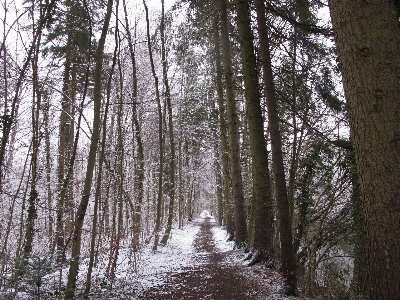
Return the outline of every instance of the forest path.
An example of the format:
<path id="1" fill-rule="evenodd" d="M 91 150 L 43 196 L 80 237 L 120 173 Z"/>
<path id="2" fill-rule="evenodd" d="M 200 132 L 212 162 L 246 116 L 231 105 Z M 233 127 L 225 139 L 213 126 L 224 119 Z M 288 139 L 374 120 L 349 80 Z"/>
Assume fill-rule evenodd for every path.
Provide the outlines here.
<path id="1" fill-rule="evenodd" d="M 194 252 L 194 264 L 190 267 L 186 267 L 178 273 L 173 273 L 169 274 L 167 283 L 161 286 L 152 287 L 144 292 L 142 299 L 192 299 L 201 300 L 205 299 L 224 300 L 236 300 L 255 299 L 252 297 L 258 289 L 256 284 L 240 273 L 244 266 L 233 262 L 230 257 L 232 251 L 221 252 L 216 248 L 213 234 L 212 227 L 217 225 L 213 218 L 208 217 L 197 222 L 200 229 L 196 236 L 193 244 Z"/>

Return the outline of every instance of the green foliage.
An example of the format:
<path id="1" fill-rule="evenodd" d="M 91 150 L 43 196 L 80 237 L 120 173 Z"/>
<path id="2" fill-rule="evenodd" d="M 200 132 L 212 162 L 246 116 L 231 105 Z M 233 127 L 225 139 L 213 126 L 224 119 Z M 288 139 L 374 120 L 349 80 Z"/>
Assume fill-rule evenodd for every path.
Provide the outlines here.
<path id="1" fill-rule="evenodd" d="M 320 80 L 317 85 L 316 88 L 320 96 L 325 103 L 329 107 L 333 110 L 337 112 L 343 111 L 344 107 L 344 103 L 338 96 L 336 90 L 336 86 L 333 81 L 331 73 L 331 68 L 325 67 L 321 69 Z"/>
<path id="2" fill-rule="evenodd" d="M 23 274 L 19 280 L 17 291 L 21 293 L 29 295 L 29 298 L 36 299 L 44 299 L 49 297 L 49 295 L 54 294 L 57 289 L 57 283 L 55 282 L 57 277 L 59 277 L 54 274 L 58 268 L 53 256 L 49 253 L 42 255 L 33 253 L 27 258 L 21 258 L 17 259 L 15 264 L 18 268 L 22 268 L 22 274 Z"/>
<path id="3" fill-rule="evenodd" d="M 321 270 L 322 276 L 320 284 L 316 286 L 315 294 L 318 295 L 318 299 L 326 299 L 345 300 L 349 299 L 348 287 L 345 283 L 349 280 L 350 276 L 349 269 L 345 266 L 341 265 L 340 262 L 333 260 L 329 260 L 322 265 Z"/>
<path id="4" fill-rule="evenodd" d="M 309 24 L 315 24 L 316 20 L 316 17 L 314 12 L 312 12 L 312 6 L 309 0 L 295 0 L 295 10 L 298 16 L 298 19 L 300 23 Z"/>
<path id="5" fill-rule="evenodd" d="M 295 252 L 297 251 L 300 245 L 300 241 L 307 229 L 309 225 L 308 214 L 309 208 L 313 203 L 312 193 L 311 188 L 316 170 L 317 164 L 320 159 L 320 147 L 316 146 L 302 161 L 299 167 L 304 169 L 303 175 L 300 180 L 300 192 L 296 200 L 297 206 L 299 211 L 298 214 L 299 215 L 298 219 L 296 239 L 294 245 Z"/>
<path id="6" fill-rule="evenodd" d="M 332 144 L 336 146 L 337 147 L 347 150 L 351 151 L 353 150 L 353 146 L 351 141 L 344 139 L 338 139 L 333 141 L 332 140 Z"/>
<path id="7" fill-rule="evenodd" d="M 347 271 L 348 267 L 339 266 L 340 260 L 335 256 L 350 256 L 352 239 L 352 205 L 349 198 L 350 192 L 350 175 L 351 163 L 348 158 L 348 150 L 326 142 L 316 142 L 311 144 L 308 154 L 300 160 L 299 167 L 300 171 L 299 188 L 296 199 L 297 221 L 295 245 L 301 263 L 305 268 L 304 272 L 306 288 L 311 294 L 322 295 L 328 299 L 332 292 L 337 295 L 347 290 L 349 282 Z M 350 146 L 344 140 L 337 143 L 342 143 L 346 146 Z M 313 270 L 319 270 L 314 275 Z"/>
<path id="8" fill-rule="evenodd" d="M 50 54 L 58 58 L 64 58 L 67 53 L 67 47 L 73 50 L 71 52 L 72 56 L 71 59 L 76 62 L 80 63 L 86 60 L 87 53 L 90 48 L 89 44 L 90 40 L 89 17 L 85 8 L 83 7 L 81 2 L 73 0 L 64 2 L 66 6 L 65 10 L 58 10 L 54 12 L 54 17 L 58 22 L 51 22 L 48 27 L 48 33 L 46 37 L 46 46 L 42 48 L 43 55 L 46 56 Z"/>

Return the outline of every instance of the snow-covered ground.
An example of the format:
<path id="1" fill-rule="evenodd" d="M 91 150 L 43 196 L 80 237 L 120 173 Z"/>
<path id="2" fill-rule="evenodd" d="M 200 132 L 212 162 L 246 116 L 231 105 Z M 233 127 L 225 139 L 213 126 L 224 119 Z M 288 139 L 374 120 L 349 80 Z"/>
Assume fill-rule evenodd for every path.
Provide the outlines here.
<path id="1" fill-rule="evenodd" d="M 142 247 L 140 253 L 135 256 L 127 249 L 120 248 L 115 279 L 111 284 L 104 276 L 108 260 L 106 252 L 99 260 L 98 267 L 93 269 L 92 278 L 92 288 L 91 299 L 121 299 L 120 296 L 126 296 L 130 299 L 135 299 L 135 295 L 139 295 L 144 291 L 152 287 L 162 285 L 166 283 L 171 273 L 177 274 L 194 265 L 195 254 L 193 247 L 193 243 L 199 230 L 199 223 L 203 222 L 205 217 L 210 217 L 208 211 L 204 211 L 199 218 L 188 224 L 182 229 L 173 228 L 169 239 L 167 245 L 163 246 L 159 246 L 157 251 L 153 251 L 151 242 Z M 47 275 L 42 278 L 41 293 L 49 299 L 56 296 L 59 286 L 65 287 L 67 279 L 68 267 Z M 221 251 L 226 251 L 232 248 L 234 244 L 225 242 L 225 232 L 222 228 L 214 227 L 213 230 L 217 249 Z M 77 296 L 83 292 L 88 266 L 88 259 L 84 259 L 80 265 L 76 292 Z M 36 292 L 34 287 L 26 292 L 20 292 L 13 295 L 13 299 L 32 299 L 32 294 Z M 211 221 L 216 221 L 212 217 Z"/>
<path id="2" fill-rule="evenodd" d="M 113 284 L 114 288 L 110 286 L 105 286 L 101 288 L 102 292 L 113 289 L 115 294 L 117 290 L 121 291 L 128 282 L 132 288 L 132 282 L 135 290 L 124 292 L 125 297 L 128 293 L 130 299 L 134 299 L 133 294 L 139 295 L 144 291 L 152 287 L 166 284 L 171 273 L 177 274 L 189 267 L 193 266 L 194 255 L 193 242 L 199 230 L 197 223 L 201 222 L 207 215 L 203 215 L 202 217 L 188 224 L 182 229 L 173 228 L 170 235 L 170 238 L 165 246 L 159 246 L 157 251 L 152 250 L 153 245 L 151 242 L 143 247 L 140 253 L 136 258 L 136 269 L 133 263 L 133 258 L 129 251 L 125 249 L 120 252 L 115 280 Z M 94 294 L 98 294 L 94 286 Z M 92 297 L 97 300 L 97 295 Z M 101 278 L 100 273 L 96 277 Z M 112 296 L 118 297 L 117 294 Z"/>
<path id="3" fill-rule="evenodd" d="M 144 249 L 138 262 L 138 271 L 136 279 L 145 289 L 153 286 L 165 284 L 164 283 L 162 274 L 167 274 L 172 272 L 179 273 L 183 268 L 190 267 L 193 263 L 193 250 L 192 245 L 196 235 L 199 230 L 199 226 L 192 223 L 190 223 L 181 230 L 177 229 L 173 229 L 169 240 L 166 246 L 158 247 L 157 253 L 151 250 L 151 245 Z"/>
<path id="4" fill-rule="evenodd" d="M 234 247 L 234 242 L 232 241 L 227 241 L 227 235 L 226 230 L 225 230 L 218 226 L 214 226 L 216 227 L 212 227 L 211 231 L 212 231 L 214 236 L 215 246 L 220 252 L 226 252 L 232 250 Z"/>
<path id="5" fill-rule="evenodd" d="M 199 218 L 188 224 L 182 229 L 173 228 L 167 245 L 158 247 L 158 251 L 153 251 L 151 242 L 147 244 L 141 249 L 140 253 L 135 256 L 127 249 L 120 249 L 115 277 L 115 281 L 111 282 L 104 277 L 108 261 L 108 251 L 104 251 L 103 257 L 100 257 L 97 267 L 93 270 L 92 281 L 92 288 L 89 299 L 136 299 L 149 289 L 167 284 L 173 274 L 186 273 L 188 269 L 198 267 L 200 262 L 197 258 L 203 253 L 196 253 L 193 245 L 200 228 L 200 224 L 207 218 L 211 217 L 210 222 L 216 223 L 215 219 L 205 210 Z M 271 270 L 267 270 L 264 266 L 244 267 L 247 262 L 243 262 L 243 252 L 239 250 L 233 250 L 234 244 L 226 241 L 227 237 L 225 230 L 218 226 L 213 226 L 212 229 L 214 245 L 218 252 L 226 253 L 224 264 L 229 264 L 243 265 L 242 274 L 252 279 L 257 278 L 258 282 L 268 290 L 268 295 L 273 295 L 273 299 L 284 299 L 275 294 L 280 284 L 280 276 Z M 13 293 L 13 297 L 8 297 L 4 299 L 58 299 L 57 291 L 60 287 L 65 287 L 67 279 L 68 267 L 42 277 L 40 289 L 40 297 L 31 297 L 37 292 L 33 286 L 25 292 Z M 84 259 L 80 265 L 76 294 L 78 300 L 85 287 L 88 259 Z M 6 295 L 0 295 L 1 300 Z"/>
<path id="6" fill-rule="evenodd" d="M 183 272 L 187 272 L 187 268 L 193 267 L 198 261 L 195 262 L 196 254 L 193 248 L 193 243 L 199 231 L 199 223 L 203 222 L 205 218 L 211 217 L 211 222 L 215 222 L 215 219 L 210 215 L 208 211 L 204 211 L 199 218 L 188 224 L 182 229 L 173 228 L 170 237 L 166 246 L 159 246 L 157 252 L 152 250 L 152 243 L 150 243 L 143 248 L 136 262 L 136 272 L 131 262 L 132 259 L 127 250 L 122 250 L 119 256 L 119 262 L 116 275 L 116 282 L 135 282 L 139 293 L 152 287 L 166 284 L 171 273 L 177 274 Z M 222 252 L 228 251 L 233 249 L 233 242 L 226 242 L 226 231 L 220 227 L 216 226 L 212 228 L 216 248 Z"/>

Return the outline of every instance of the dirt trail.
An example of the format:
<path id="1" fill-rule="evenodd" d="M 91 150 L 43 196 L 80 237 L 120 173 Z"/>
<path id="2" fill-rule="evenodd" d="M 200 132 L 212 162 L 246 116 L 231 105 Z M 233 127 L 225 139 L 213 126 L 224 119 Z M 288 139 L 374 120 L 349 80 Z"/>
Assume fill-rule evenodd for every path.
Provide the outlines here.
<path id="1" fill-rule="evenodd" d="M 211 218 L 206 218 L 203 222 L 199 222 L 200 230 L 194 241 L 195 259 L 194 265 L 178 273 L 170 273 L 167 283 L 162 286 L 154 287 L 145 292 L 142 299 L 193 299 L 200 300 L 204 299 L 223 300 L 239 300 L 252 299 L 257 288 L 254 282 L 241 275 L 241 266 L 229 261 L 229 257 L 232 251 L 224 252 L 218 252 L 215 246 L 211 229 L 216 224 Z"/>

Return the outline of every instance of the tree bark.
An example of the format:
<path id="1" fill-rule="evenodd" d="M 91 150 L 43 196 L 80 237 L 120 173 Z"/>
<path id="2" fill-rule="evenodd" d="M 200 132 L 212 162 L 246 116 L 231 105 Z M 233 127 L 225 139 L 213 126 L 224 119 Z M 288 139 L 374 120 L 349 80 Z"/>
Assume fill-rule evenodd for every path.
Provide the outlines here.
<path id="1" fill-rule="evenodd" d="M 233 213 L 231 198 L 231 187 L 230 166 L 229 149 L 227 129 L 228 128 L 226 120 L 226 105 L 224 104 L 223 83 L 222 79 L 223 75 L 223 70 L 221 58 L 220 39 L 218 20 L 215 20 L 214 36 L 215 52 L 216 76 L 217 99 L 218 105 L 219 125 L 220 133 L 221 155 L 222 160 L 223 188 L 223 204 L 226 229 L 229 236 L 233 238 L 234 234 Z"/>
<path id="2" fill-rule="evenodd" d="M 166 55 L 165 42 L 165 37 L 164 4 L 164 0 L 161 0 L 162 5 L 161 26 L 160 24 L 161 42 L 162 47 L 161 51 L 162 55 L 163 74 L 163 78 L 165 89 L 165 94 L 168 113 L 168 120 L 169 140 L 171 155 L 170 159 L 169 178 L 169 197 L 168 214 L 167 225 L 166 230 L 160 244 L 166 244 L 168 240 L 171 231 L 174 212 L 175 192 L 175 147 L 174 134 L 173 123 L 172 106 L 171 99 L 170 90 L 167 71 L 168 71 L 167 59 Z"/>
<path id="3" fill-rule="evenodd" d="M 253 246 L 257 253 L 258 258 L 267 259 L 271 257 L 272 251 L 273 231 L 271 206 L 271 192 L 268 163 L 264 135 L 264 122 L 261 109 L 257 70 L 257 64 L 254 49 L 249 6 L 249 1 L 235 0 L 236 8 L 239 37 L 241 48 L 242 63 L 243 69 L 246 97 L 247 120 L 249 129 L 250 149 L 252 161 L 253 199 L 255 207 L 254 225 L 254 235 Z"/>
<path id="4" fill-rule="evenodd" d="M 246 220 L 244 205 L 243 185 L 242 181 L 240 161 L 239 140 L 239 134 L 238 125 L 239 121 L 235 98 L 233 78 L 232 62 L 230 50 L 230 46 L 228 26 L 227 6 L 228 2 L 225 0 L 219 0 L 221 23 L 221 34 L 224 70 L 225 75 L 226 97 L 229 134 L 230 158 L 231 170 L 232 190 L 234 205 L 235 246 L 238 248 L 242 248 L 247 247 L 248 243 Z"/>
<path id="5" fill-rule="evenodd" d="M 378 0 L 366 1 L 360 0 L 348 1 L 330 0 L 329 3 L 343 81 L 349 116 L 350 128 L 354 149 L 364 215 L 364 223 L 366 231 L 367 271 L 369 294 L 370 299 L 398 299 L 400 292 L 400 180 L 400 76 L 400 34 L 398 12 L 395 1 L 389 0 Z"/>
<path id="6" fill-rule="evenodd" d="M 275 182 L 276 198 L 278 209 L 278 217 L 281 247 L 281 258 L 282 262 L 281 271 L 286 280 L 284 290 L 285 294 L 290 295 L 295 294 L 296 288 L 296 273 L 292 237 L 290 211 L 286 183 L 282 151 L 282 144 L 280 130 L 278 110 L 278 106 L 274 88 L 269 39 L 266 23 L 264 1 L 256 0 L 257 17 L 260 40 L 260 51 L 262 62 L 264 82 L 265 86 L 266 104 L 268 111 L 268 123 L 271 140 L 272 160 L 272 164 Z"/>
<path id="7" fill-rule="evenodd" d="M 98 145 L 98 141 L 100 137 L 101 117 L 100 118 L 101 104 L 101 92 L 102 88 L 101 79 L 105 41 L 110 21 L 113 3 L 113 0 L 108 0 L 106 16 L 104 21 L 101 34 L 96 52 L 96 64 L 94 78 L 93 103 L 94 101 L 93 120 L 93 127 L 88 158 L 86 174 L 83 191 L 82 192 L 82 198 L 77 211 L 75 219 L 72 243 L 72 257 L 69 270 L 66 291 L 64 299 L 73 299 L 74 297 L 76 285 L 76 280 L 80 258 L 82 229 L 83 223 L 85 217 L 90 195 L 94 169 L 96 161 L 96 157 Z"/>
<path id="8" fill-rule="evenodd" d="M 156 74 L 154 64 L 151 46 L 150 33 L 149 15 L 147 6 L 145 0 L 143 2 L 145 8 L 147 28 L 147 42 L 148 48 L 151 67 L 155 85 L 157 106 L 158 112 L 158 118 L 159 150 L 159 165 L 158 190 L 157 203 L 156 222 L 154 231 L 155 237 L 153 248 L 154 251 L 157 250 L 159 239 L 159 232 L 161 228 L 162 201 L 162 197 L 163 169 L 163 153 L 164 155 L 163 146 L 163 116 L 160 96 L 158 82 L 158 78 Z"/>
<path id="9" fill-rule="evenodd" d="M 362 204 L 355 161 L 353 160 L 353 164 L 350 171 L 351 172 L 352 190 L 351 199 L 352 211 L 352 215 L 355 232 L 354 259 L 353 277 L 350 288 L 350 292 L 353 299 L 365 299 L 368 293 L 367 278 L 367 264 L 366 266 L 367 251 L 365 247 L 366 243 L 366 235 L 364 225 L 365 221 L 363 215 Z M 354 153 L 352 153 L 352 157 L 354 158 Z"/>
<path id="10" fill-rule="evenodd" d="M 88 269 L 86 280 L 84 295 L 87 299 L 91 288 L 91 278 L 95 257 L 95 248 L 97 235 L 98 231 L 97 227 L 99 204 L 101 201 L 101 190 L 103 175 L 103 171 L 104 157 L 106 145 L 106 137 L 107 121 L 110 103 L 111 93 L 111 84 L 112 80 L 117 59 L 118 42 L 117 31 L 115 37 L 115 45 L 112 64 L 109 78 L 107 84 L 107 94 L 102 125 L 102 134 L 101 147 L 99 155 L 98 169 L 98 173 L 96 183 L 95 198 L 93 212 L 92 230 L 90 247 L 90 251 Z"/>
<path id="11" fill-rule="evenodd" d="M 39 35 L 34 53 L 34 58 L 32 63 L 33 91 L 32 90 L 33 97 L 31 114 L 32 120 L 32 147 L 31 170 L 31 187 L 28 202 L 28 213 L 26 221 L 26 229 L 23 250 L 23 259 L 24 259 L 22 271 L 19 271 L 19 275 L 24 273 L 25 262 L 31 254 L 33 246 L 33 240 L 35 232 L 35 221 L 37 217 L 37 210 L 36 203 L 38 199 L 38 192 L 36 189 L 38 178 L 38 169 L 39 137 L 39 118 L 41 102 L 41 91 L 39 86 L 38 61 L 41 37 Z"/>
<path id="12" fill-rule="evenodd" d="M 139 104 L 138 100 L 137 79 L 137 74 L 135 50 L 128 20 L 128 16 L 126 8 L 126 1 L 124 0 L 123 2 L 125 18 L 125 23 L 128 39 L 128 44 L 130 56 L 132 64 L 132 93 L 133 97 L 132 106 L 132 126 L 134 129 L 134 138 L 136 139 L 137 147 L 137 156 L 135 166 L 135 186 L 137 193 L 136 202 L 133 220 L 133 239 L 132 243 L 134 252 L 139 250 L 139 235 L 141 230 L 142 214 L 142 206 L 144 191 L 144 159 L 143 146 L 141 134 L 141 127 L 139 122 L 137 105 Z"/>

